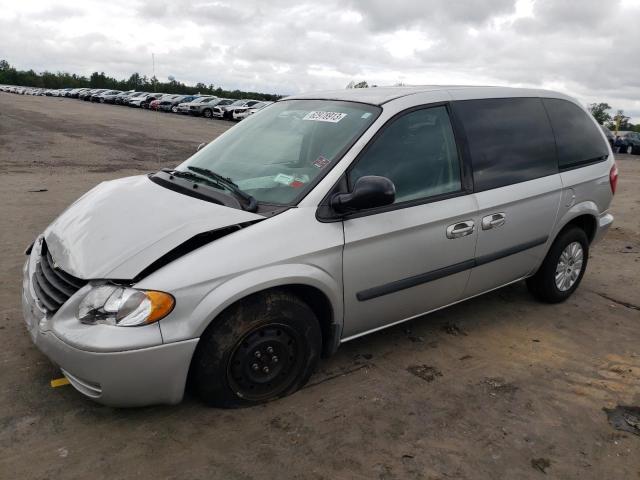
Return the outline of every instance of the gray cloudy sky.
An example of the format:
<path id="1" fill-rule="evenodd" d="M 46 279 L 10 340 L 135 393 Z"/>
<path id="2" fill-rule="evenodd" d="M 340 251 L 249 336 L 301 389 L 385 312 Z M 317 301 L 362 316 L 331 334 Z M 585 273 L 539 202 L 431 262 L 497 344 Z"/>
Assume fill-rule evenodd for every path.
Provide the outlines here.
<path id="1" fill-rule="evenodd" d="M 586 102 L 607 101 L 640 122 L 640 0 L 318 0 L 314 1 L 256 0 L 121 0 L 76 2 L 55 0 L 0 0 L 0 56 L 16 67 L 87 74 L 98 70 L 117 77 L 128 77 L 133 71 L 152 75 L 151 52 L 156 54 L 156 75 L 164 81 L 171 74 L 181 81 L 284 94 L 317 89 L 342 88 L 351 80 L 387 85 L 402 82 L 409 84 L 478 84 L 534 86 L 564 91 Z"/>

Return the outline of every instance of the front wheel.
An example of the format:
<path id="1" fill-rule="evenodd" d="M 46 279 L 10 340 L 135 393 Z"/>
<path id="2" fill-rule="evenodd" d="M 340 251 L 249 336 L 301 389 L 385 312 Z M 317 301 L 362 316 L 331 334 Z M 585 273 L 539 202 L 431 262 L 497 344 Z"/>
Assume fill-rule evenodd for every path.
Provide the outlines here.
<path id="1" fill-rule="evenodd" d="M 630 155 L 633 154 L 633 145 L 630 145 L 626 147 L 626 153 Z"/>
<path id="2" fill-rule="evenodd" d="M 578 287 L 586 270 L 589 252 L 589 242 L 584 230 L 578 227 L 572 227 L 560 233 L 555 240 L 537 273 L 526 281 L 529 289 L 539 300 L 549 303 L 558 303 L 567 299 Z"/>
<path id="3" fill-rule="evenodd" d="M 224 312 L 202 335 L 191 366 L 191 383 L 200 397 L 207 403 L 213 406 L 228 408 L 246 407 L 262 403 L 294 393 L 306 383 L 317 366 L 321 349 L 321 333 L 317 317 L 309 306 L 298 298 L 284 291 L 272 291 L 253 295 Z"/>

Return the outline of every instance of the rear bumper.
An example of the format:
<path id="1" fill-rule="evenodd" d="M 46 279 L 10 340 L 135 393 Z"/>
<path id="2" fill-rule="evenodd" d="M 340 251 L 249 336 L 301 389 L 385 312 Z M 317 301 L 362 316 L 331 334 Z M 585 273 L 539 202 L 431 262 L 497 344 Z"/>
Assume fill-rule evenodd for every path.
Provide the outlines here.
<path id="1" fill-rule="evenodd" d="M 32 340 L 39 350 L 61 369 L 72 385 L 82 394 L 102 404 L 117 407 L 127 407 L 179 403 L 183 396 L 190 363 L 199 339 L 192 339 L 163 345 L 158 330 L 136 327 L 123 331 L 104 328 L 100 325 L 82 326 L 71 312 L 77 311 L 78 298 L 72 296 L 50 319 L 38 304 L 30 279 L 39 255 L 35 250 L 25 265 L 23 276 L 22 307 L 24 320 Z M 111 343 L 108 352 L 101 348 L 113 341 L 113 336 L 133 339 L 135 343 L 116 348 Z"/>
<path id="2" fill-rule="evenodd" d="M 592 241 L 592 245 L 598 243 L 605 236 L 612 224 L 614 219 L 613 215 L 607 212 L 600 214 L 597 220 L 597 224 L 595 233 Z"/>

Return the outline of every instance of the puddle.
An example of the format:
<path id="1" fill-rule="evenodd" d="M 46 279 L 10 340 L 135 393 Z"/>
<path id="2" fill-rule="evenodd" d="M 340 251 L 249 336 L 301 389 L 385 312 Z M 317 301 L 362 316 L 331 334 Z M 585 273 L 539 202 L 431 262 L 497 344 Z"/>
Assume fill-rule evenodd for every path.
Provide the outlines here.
<path id="1" fill-rule="evenodd" d="M 615 429 L 632 433 L 640 436 L 640 407 L 630 406 L 618 406 L 613 409 L 602 408 L 607 414 L 609 422 Z"/>

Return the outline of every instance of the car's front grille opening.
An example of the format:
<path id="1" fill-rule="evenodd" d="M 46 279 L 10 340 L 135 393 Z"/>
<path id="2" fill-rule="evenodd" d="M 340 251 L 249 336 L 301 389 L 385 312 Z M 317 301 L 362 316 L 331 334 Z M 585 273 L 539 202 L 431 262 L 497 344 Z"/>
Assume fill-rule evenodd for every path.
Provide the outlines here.
<path id="1" fill-rule="evenodd" d="M 36 265 L 36 269 L 33 279 L 33 285 L 38 299 L 44 308 L 50 313 L 55 313 L 70 297 L 88 282 L 77 278 L 63 271 L 56 266 L 45 242 L 43 240 L 40 259 Z"/>

